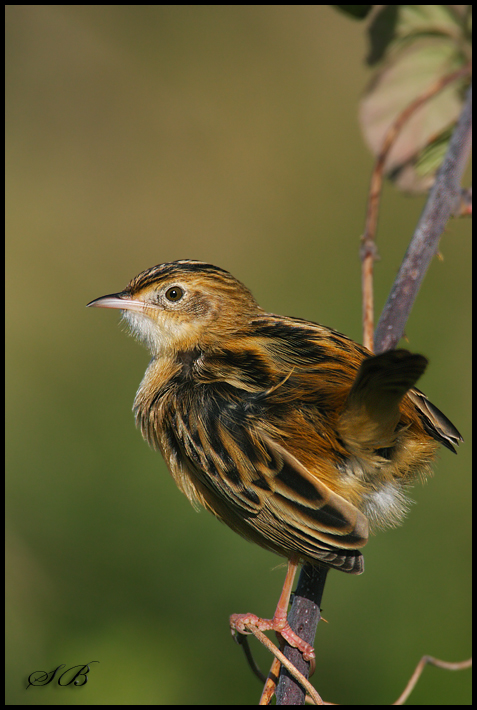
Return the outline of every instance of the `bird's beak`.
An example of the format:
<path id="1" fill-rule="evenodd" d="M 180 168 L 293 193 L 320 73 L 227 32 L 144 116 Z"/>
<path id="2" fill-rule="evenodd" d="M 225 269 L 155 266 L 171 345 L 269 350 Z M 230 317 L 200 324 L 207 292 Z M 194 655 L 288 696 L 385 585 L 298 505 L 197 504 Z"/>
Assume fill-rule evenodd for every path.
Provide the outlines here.
<path id="1" fill-rule="evenodd" d="M 146 305 L 143 301 L 131 299 L 128 294 L 122 293 L 110 294 L 96 299 L 87 304 L 87 307 L 94 307 L 111 308 L 139 312 L 143 313 Z"/>

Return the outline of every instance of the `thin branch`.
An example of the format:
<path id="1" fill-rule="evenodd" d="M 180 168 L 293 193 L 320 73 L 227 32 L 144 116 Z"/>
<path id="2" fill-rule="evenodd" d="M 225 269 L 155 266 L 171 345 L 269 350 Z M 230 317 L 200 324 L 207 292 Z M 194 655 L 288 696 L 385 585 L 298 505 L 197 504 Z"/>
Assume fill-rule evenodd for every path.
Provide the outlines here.
<path id="1" fill-rule="evenodd" d="M 236 643 L 242 646 L 247 661 L 252 671 L 262 683 L 266 683 L 267 679 L 255 661 L 248 641 L 248 636 L 241 634 L 237 634 L 233 637 Z"/>
<path id="2" fill-rule="evenodd" d="M 295 666 L 262 631 L 252 624 L 246 624 L 246 630 L 254 635 L 275 657 L 280 663 L 307 692 L 315 704 L 324 704 L 321 698 L 316 690 L 302 673 L 299 672 Z"/>
<path id="3" fill-rule="evenodd" d="M 274 658 L 272 665 L 264 686 L 259 704 L 264 705 L 269 705 L 275 693 L 276 688 L 278 680 L 281 664 L 278 658 Z"/>
<path id="4" fill-rule="evenodd" d="M 447 662 L 430 656 L 423 656 L 419 662 L 404 691 L 398 699 L 393 705 L 403 705 L 404 703 L 410 695 L 416 684 L 426 665 L 433 665 L 440 668 L 453 671 L 466 669 L 472 667 L 472 658 L 468 659 L 465 661 L 454 663 Z"/>

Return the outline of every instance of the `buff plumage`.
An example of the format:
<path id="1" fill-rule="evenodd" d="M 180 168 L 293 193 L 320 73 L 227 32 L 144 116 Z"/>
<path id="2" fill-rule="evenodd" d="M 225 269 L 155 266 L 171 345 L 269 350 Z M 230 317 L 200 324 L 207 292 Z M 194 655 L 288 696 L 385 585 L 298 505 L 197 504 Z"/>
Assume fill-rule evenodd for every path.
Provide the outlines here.
<path id="1" fill-rule="evenodd" d="M 414 386 L 428 363 L 424 357 L 400 349 L 374 357 L 365 348 L 330 328 L 298 319 L 269 314 L 259 307 L 249 290 L 229 273 L 217 267 L 197 261 L 184 260 L 152 267 L 132 280 L 124 291 L 98 299 L 89 305 L 121 309 L 132 333 L 148 347 L 153 356 L 134 401 L 135 418 L 147 442 L 160 450 L 177 485 L 194 504 L 201 504 L 242 536 L 289 559 L 293 557 L 357 574 L 363 571 L 362 549 L 368 538 L 369 526 L 395 525 L 402 520 L 407 508 L 407 490 L 416 478 L 427 476 L 439 443 L 452 450 L 462 437 L 448 419 Z"/>

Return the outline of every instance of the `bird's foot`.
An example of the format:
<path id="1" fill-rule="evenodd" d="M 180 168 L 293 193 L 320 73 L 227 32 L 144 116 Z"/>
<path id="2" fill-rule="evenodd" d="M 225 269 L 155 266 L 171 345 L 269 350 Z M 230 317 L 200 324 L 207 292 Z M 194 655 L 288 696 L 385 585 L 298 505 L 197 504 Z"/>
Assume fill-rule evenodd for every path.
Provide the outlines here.
<path id="1" fill-rule="evenodd" d="M 244 634 L 248 634 L 252 633 L 249 627 L 254 627 L 262 632 L 272 630 L 277 633 L 291 646 L 298 649 L 302 654 L 305 661 L 315 661 L 315 655 L 314 648 L 298 636 L 291 628 L 286 617 L 279 613 L 275 615 L 272 619 L 263 619 L 250 612 L 245 614 L 233 614 L 230 618 L 230 625 L 233 637 L 237 633 Z"/>

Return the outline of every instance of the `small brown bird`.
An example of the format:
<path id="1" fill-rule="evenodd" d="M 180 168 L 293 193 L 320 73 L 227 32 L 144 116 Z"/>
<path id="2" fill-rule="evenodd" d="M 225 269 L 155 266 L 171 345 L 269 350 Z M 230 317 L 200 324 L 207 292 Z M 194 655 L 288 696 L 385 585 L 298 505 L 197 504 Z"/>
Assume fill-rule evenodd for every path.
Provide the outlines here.
<path id="1" fill-rule="evenodd" d="M 439 443 L 452 450 L 463 439 L 450 421 L 414 386 L 428 364 L 423 356 L 396 349 L 376 356 L 342 334 L 315 323 L 265 312 L 256 302 L 250 291 L 227 271 L 203 262 L 184 260 L 157 265 L 136 276 L 123 291 L 94 300 L 88 306 L 120 309 L 133 334 L 149 348 L 152 358 L 134 400 L 135 419 L 149 445 L 160 450 L 178 487 L 194 505 L 201 504 L 240 535 L 290 560 L 287 584 L 272 621 L 249 614 L 231 616 L 232 628 L 244 634 L 251 622 L 263 630 L 274 628 L 310 660 L 314 651 L 288 628 L 286 613 L 294 572 L 299 561 L 321 564 L 354 574 L 363 572 L 362 548 L 368 540 L 368 526 L 380 527 L 399 524 L 408 509 L 407 488 L 418 478 L 427 476 Z"/>

